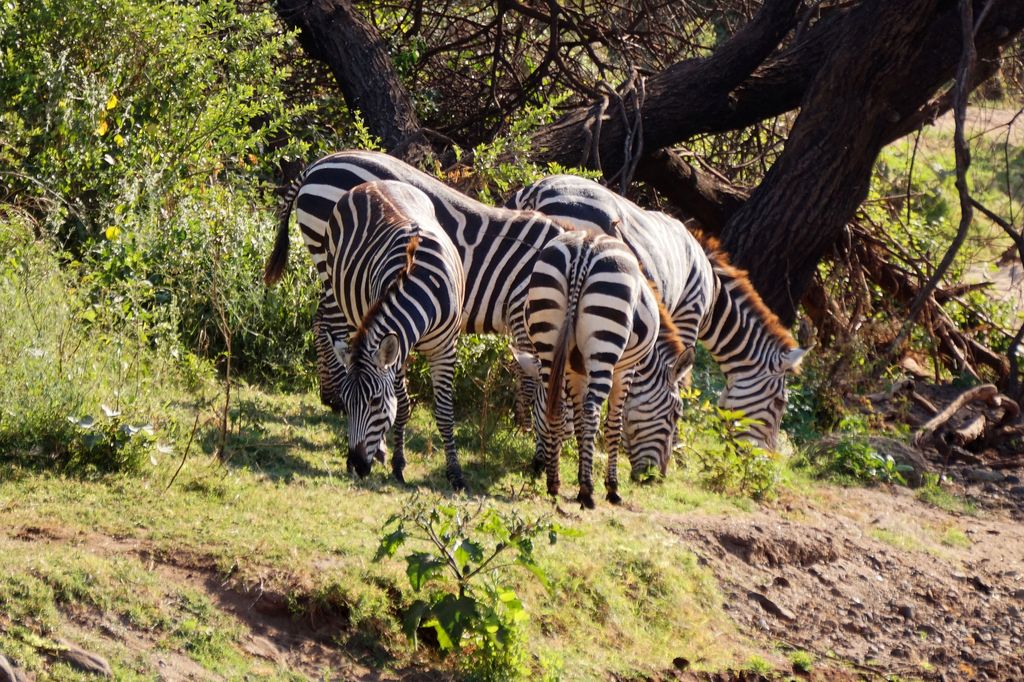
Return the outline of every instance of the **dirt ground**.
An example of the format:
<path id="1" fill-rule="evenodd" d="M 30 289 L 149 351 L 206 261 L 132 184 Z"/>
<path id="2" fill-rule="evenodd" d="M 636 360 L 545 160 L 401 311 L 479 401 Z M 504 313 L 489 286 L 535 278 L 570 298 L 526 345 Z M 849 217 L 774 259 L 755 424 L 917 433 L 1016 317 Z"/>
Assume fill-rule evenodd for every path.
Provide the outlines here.
<path id="1" fill-rule="evenodd" d="M 747 515 L 663 514 L 650 519 L 669 530 L 683 548 L 693 551 L 718 580 L 727 609 L 743 634 L 766 651 L 766 659 L 781 673 L 789 673 L 786 651 L 799 650 L 813 653 L 817 659 L 809 679 L 881 679 L 894 674 L 906 679 L 943 680 L 1024 680 L 1024 629 L 1020 620 L 1024 602 L 1024 528 L 1012 509 L 1000 508 L 955 514 L 922 503 L 907 488 L 850 489 L 825 487 L 809 495 L 796 493 Z M 425 667 L 382 677 L 336 643 L 346 613 L 318 613 L 295 620 L 284 598 L 257 585 L 224 579 L 198 556 L 155 554 L 141 541 L 62 532 L 60 528 L 22 528 L 5 531 L 17 541 L 70 543 L 100 554 L 136 555 L 166 579 L 201 590 L 239 619 L 246 631 L 242 649 L 274 670 L 281 666 L 314 680 L 326 669 L 345 680 L 449 679 Z M 207 673 L 186 657 L 160 649 L 147 636 L 85 610 L 74 615 L 67 637 L 75 641 L 78 630 L 114 640 L 155 662 L 164 680 L 206 679 Z M 752 672 L 693 673 L 687 661 L 679 660 L 658 679 L 699 680 L 772 680 Z"/>
<path id="2" fill-rule="evenodd" d="M 752 636 L 813 652 L 821 659 L 838 658 L 868 678 L 890 674 L 939 680 L 968 679 L 1024 680 L 1024 631 L 1020 617 L 1024 602 L 1024 528 L 1003 511 L 978 516 L 952 515 L 919 503 L 905 487 L 881 490 L 844 489 L 817 501 L 794 502 L 781 514 L 762 512 L 740 518 L 700 518 L 670 526 L 712 568 L 727 596 L 727 605 L 735 620 Z M 969 546 L 945 544 L 929 536 L 948 532 L 951 527 L 963 531 Z"/>

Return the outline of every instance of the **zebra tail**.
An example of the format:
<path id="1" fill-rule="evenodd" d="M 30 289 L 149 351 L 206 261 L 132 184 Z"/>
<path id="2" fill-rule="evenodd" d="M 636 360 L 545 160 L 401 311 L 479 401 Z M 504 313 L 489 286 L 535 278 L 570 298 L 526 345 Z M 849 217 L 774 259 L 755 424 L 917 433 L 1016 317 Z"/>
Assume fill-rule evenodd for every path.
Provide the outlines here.
<path id="1" fill-rule="evenodd" d="M 565 317 L 557 338 L 553 352 L 551 373 L 548 380 L 546 404 L 546 418 L 549 428 L 561 428 L 563 409 L 562 391 L 565 383 L 565 362 L 571 340 L 574 336 L 578 301 L 582 286 L 582 278 L 574 267 L 568 281 L 569 289 Z"/>
<path id="2" fill-rule="evenodd" d="M 272 252 L 266 263 L 264 274 L 264 281 L 266 285 L 271 285 L 280 280 L 287 265 L 290 243 L 288 231 L 290 219 L 295 200 L 306 178 L 307 171 L 303 170 L 290 184 L 285 194 L 278 212 L 278 227 Z"/>

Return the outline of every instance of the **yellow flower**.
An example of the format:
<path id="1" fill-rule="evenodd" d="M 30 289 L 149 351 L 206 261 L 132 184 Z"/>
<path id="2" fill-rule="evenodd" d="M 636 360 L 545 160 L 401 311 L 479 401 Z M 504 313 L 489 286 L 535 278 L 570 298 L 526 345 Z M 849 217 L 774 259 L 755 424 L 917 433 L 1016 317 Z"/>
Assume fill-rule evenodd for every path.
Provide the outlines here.
<path id="1" fill-rule="evenodd" d="M 101 137 L 107 133 L 109 129 L 109 123 L 103 118 L 96 127 L 95 134 Z"/>
<path id="2" fill-rule="evenodd" d="M 113 139 L 117 146 L 122 147 L 126 144 L 125 140 L 122 135 L 116 134 Z"/>
<path id="3" fill-rule="evenodd" d="M 109 110 L 113 109 L 118 103 L 118 99 L 116 95 L 112 94 L 108 100 L 106 105 L 106 109 Z"/>
<path id="4" fill-rule="evenodd" d="M 120 228 L 113 225 L 107 227 L 105 231 L 105 235 L 106 239 L 112 241 L 117 239 L 121 232 Z"/>

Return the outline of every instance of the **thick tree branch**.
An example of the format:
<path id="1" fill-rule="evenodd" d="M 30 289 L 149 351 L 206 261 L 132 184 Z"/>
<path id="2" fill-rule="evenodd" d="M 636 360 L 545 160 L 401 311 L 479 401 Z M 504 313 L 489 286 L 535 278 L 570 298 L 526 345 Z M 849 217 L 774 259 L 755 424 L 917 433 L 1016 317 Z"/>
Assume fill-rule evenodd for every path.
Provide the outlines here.
<path id="1" fill-rule="evenodd" d="M 796 11 L 800 4 L 800 0 L 767 0 L 754 19 L 707 58 L 680 62 L 649 78 L 645 85 L 646 94 L 641 111 L 644 149 L 658 149 L 676 143 L 698 131 L 719 112 L 730 107 L 730 94 L 775 48 L 796 22 Z M 596 148 L 607 176 L 613 176 L 625 162 L 624 144 L 634 123 L 619 115 L 610 115 L 600 123 L 600 135 L 593 132 L 606 109 L 614 113 L 615 109 L 599 103 L 577 109 L 538 131 L 533 137 L 534 159 L 541 162 L 555 161 L 567 165 L 581 165 L 581 150 L 589 151 L 596 136 Z M 594 154 L 587 153 L 582 163 L 590 162 Z M 626 115 L 636 116 L 635 110 Z"/>
<path id="2" fill-rule="evenodd" d="M 703 231 L 712 234 L 720 233 L 730 216 L 738 210 L 747 197 L 747 193 L 707 172 L 701 170 L 688 163 L 680 154 L 668 149 L 662 149 L 645 157 L 638 166 L 636 178 L 648 183 L 677 208 L 697 221 Z"/>
<path id="3" fill-rule="evenodd" d="M 286 24 L 300 30 L 300 41 L 309 56 L 328 65 L 332 72 L 350 109 L 359 111 L 370 132 L 379 137 L 388 150 L 407 159 L 416 159 L 430 148 L 424 136 L 411 99 L 400 79 L 388 54 L 385 43 L 376 28 L 360 15 L 350 0 L 276 0 L 275 9 Z"/>

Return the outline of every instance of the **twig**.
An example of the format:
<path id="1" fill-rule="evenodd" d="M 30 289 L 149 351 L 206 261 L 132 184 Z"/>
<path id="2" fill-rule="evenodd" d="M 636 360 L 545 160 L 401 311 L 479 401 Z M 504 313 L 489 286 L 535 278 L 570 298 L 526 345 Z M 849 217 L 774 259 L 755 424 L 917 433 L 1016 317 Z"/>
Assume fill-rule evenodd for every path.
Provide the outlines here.
<path id="1" fill-rule="evenodd" d="M 1024 324 L 1022 324 L 1010 343 L 1007 353 L 1007 358 L 1009 362 L 1009 373 L 1007 379 L 1007 391 L 1015 398 L 1024 400 L 1024 386 L 1021 385 L 1019 377 L 1019 368 L 1017 359 L 1024 339 Z M 1017 232 L 1011 224 L 973 198 L 971 198 L 971 205 L 980 211 L 993 222 L 1000 226 L 1013 241 L 1022 263 L 1024 263 L 1024 232 Z"/>
<path id="2" fill-rule="evenodd" d="M 201 409 L 197 409 L 196 416 L 186 447 L 183 453 L 182 458 L 174 474 L 168 483 L 164 492 L 167 492 L 172 486 L 183 467 L 188 455 L 196 433 L 200 419 L 201 413 Z"/>

